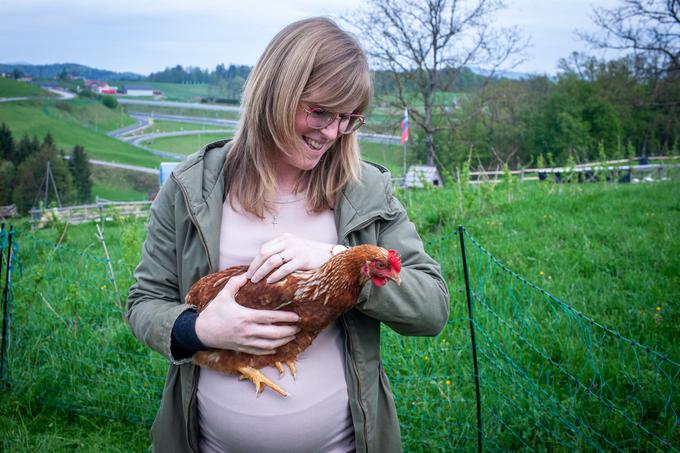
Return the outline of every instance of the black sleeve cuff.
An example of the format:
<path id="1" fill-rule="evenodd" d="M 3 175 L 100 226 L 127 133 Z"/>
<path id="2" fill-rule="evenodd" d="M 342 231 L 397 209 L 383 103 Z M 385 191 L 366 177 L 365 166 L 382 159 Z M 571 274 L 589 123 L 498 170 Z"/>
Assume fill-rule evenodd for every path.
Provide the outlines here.
<path id="1" fill-rule="evenodd" d="M 195 310 L 186 310 L 176 320 L 172 328 L 171 341 L 171 353 L 174 359 L 179 360 L 191 357 L 196 352 L 207 348 L 198 337 L 195 330 L 195 325 L 198 314 Z"/>

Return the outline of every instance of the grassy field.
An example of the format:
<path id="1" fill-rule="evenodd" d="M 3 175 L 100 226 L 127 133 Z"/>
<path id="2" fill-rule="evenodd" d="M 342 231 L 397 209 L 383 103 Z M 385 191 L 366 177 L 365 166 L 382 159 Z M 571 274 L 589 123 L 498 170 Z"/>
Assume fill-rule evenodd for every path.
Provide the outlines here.
<path id="1" fill-rule="evenodd" d="M 83 99 L 77 98 L 69 101 L 59 101 L 52 104 L 44 104 L 43 111 L 49 115 L 68 122 L 75 120 L 80 124 L 96 132 L 108 132 L 128 126 L 135 123 L 135 120 L 127 115 L 122 107 L 119 106 L 115 109 L 110 109 L 106 107 L 99 101 L 95 99 Z"/>
<path id="2" fill-rule="evenodd" d="M 2 77 L 0 77 L 0 98 L 35 96 L 55 96 L 55 95 L 31 83 L 23 82 L 17 82 L 16 80 Z"/>
<path id="3" fill-rule="evenodd" d="M 158 189 L 158 177 L 154 175 L 134 171 L 98 166 L 93 166 L 92 173 L 94 183 L 92 192 L 93 196 L 98 196 L 105 199 L 115 201 L 137 201 L 148 200 L 151 193 L 155 193 Z"/>
<path id="4" fill-rule="evenodd" d="M 181 131 L 215 129 L 220 129 L 220 126 L 191 123 L 171 121 L 156 120 L 146 128 L 140 132 L 145 134 L 149 133 Z M 225 130 L 230 129 L 225 127 Z"/>
<path id="5" fill-rule="evenodd" d="M 453 228 L 460 223 L 479 241 L 514 271 L 604 324 L 675 359 L 680 359 L 680 308 L 677 304 L 680 299 L 680 181 L 633 185 L 580 185 L 526 184 L 397 191 L 428 247 L 445 264 L 457 253 Z M 22 239 L 24 276 L 15 280 L 15 337 L 23 340 L 13 356 L 14 375 L 25 377 L 9 391 L 0 394 L 1 451 L 69 451 L 73 450 L 144 451 L 149 443 L 146 423 L 124 422 L 129 417 L 151 418 L 158 404 L 156 398 L 138 394 L 141 385 L 156 388 L 164 373 L 129 334 L 119 319 L 105 267 L 82 254 L 102 256 L 92 225 L 70 226 L 59 253 L 31 245 L 31 241 L 57 241 L 64 227 L 47 228 Z M 450 360 L 462 354 L 455 347 L 468 341 L 461 320 L 460 282 L 446 265 L 453 298 L 451 323 L 437 339 L 402 339 L 388 331 L 384 332 L 385 367 L 393 382 L 407 451 L 452 451 L 452 440 L 463 428 L 455 423 L 461 410 L 473 417 L 475 407 L 458 403 L 471 395 L 456 393 L 458 382 L 468 382 L 467 360 Z M 512 427 L 534 447 L 551 449 L 535 432 L 559 421 L 561 414 L 543 413 L 537 404 L 523 400 L 521 390 L 509 393 L 523 409 L 496 414 L 505 421 L 506 432 L 485 431 L 488 450 L 524 450 L 507 438 L 507 428 Z M 120 288 L 126 288 L 145 233 L 145 221 L 125 222 L 119 220 L 104 225 L 109 250 L 115 263 Z M 548 347 L 557 339 L 578 342 L 576 335 L 558 324 L 546 324 Z M 67 324 L 79 319 L 77 328 L 64 329 L 62 322 L 39 301 L 42 294 Z M 603 373 L 622 373 L 620 350 L 611 344 L 615 359 Z M 513 317 L 550 321 L 552 315 L 518 311 Z M 51 348 L 72 350 L 67 361 L 61 359 Z M 79 415 L 49 406 L 56 403 L 79 410 Z M 568 395 L 564 401 L 574 406 L 584 395 Z M 482 355 L 482 365 L 487 377 L 489 364 Z M 630 437 L 628 432 L 611 432 L 616 436 Z M 608 429 L 622 429 L 613 423 Z M 88 365 L 89 356 L 98 358 Z M 135 366 L 133 358 L 144 361 Z M 599 338 L 589 338 L 595 346 Z"/>
<path id="6" fill-rule="evenodd" d="M 147 105 L 137 105 L 131 104 L 126 106 L 126 109 L 131 112 L 151 113 L 153 112 L 161 114 L 190 116 L 193 117 L 204 117 L 214 119 L 222 119 L 239 120 L 239 113 L 235 111 L 217 111 L 194 109 L 190 108 Z"/>
<path id="7" fill-rule="evenodd" d="M 142 145 L 158 150 L 181 155 L 188 155 L 197 151 L 206 144 L 223 139 L 232 137 L 234 133 L 225 131 L 225 133 L 219 134 L 197 134 L 193 135 L 159 138 L 143 142 Z"/>
<path id="8" fill-rule="evenodd" d="M 157 168 L 162 159 L 145 151 L 105 135 L 106 130 L 115 129 L 120 122 L 121 113 L 111 111 L 99 103 L 75 102 L 72 106 L 64 101 L 21 101 L 23 102 L 0 103 L 0 122 L 5 122 L 11 130 L 14 137 L 18 140 L 26 133 L 30 136 L 36 135 L 40 140 L 50 131 L 57 145 L 69 151 L 77 144 L 83 145 L 91 158 L 107 161 Z"/>

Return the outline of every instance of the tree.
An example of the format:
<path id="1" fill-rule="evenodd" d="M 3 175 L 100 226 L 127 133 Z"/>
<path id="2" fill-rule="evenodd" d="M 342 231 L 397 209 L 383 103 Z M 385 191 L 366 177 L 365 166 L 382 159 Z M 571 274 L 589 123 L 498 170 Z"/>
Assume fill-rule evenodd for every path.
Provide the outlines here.
<path id="1" fill-rule="evenodd" d="M 16 185 L 11 197 L 21 212 L 26 212 L 32 207 L 34 202 L 45 199 L 45 184 L 48 161 L 50 164 L 52 180 L 48 188 L 47 195 L 48 204 L 57 200 L 54 194 L 54 185 L 56 187 L 61 203 L 66 204 L 75 200 L 75 194 L 72 177 L 64 160 L 59 155 L 59 151 L 53 141 L 52 136 L 48 132 L 38 151 L 31 154 L 27 157 L 17 166 L 16 179 Z"/>
<path id="2" fill-rule="evenodd" d="M 619 6 L 613 8 L 593 7 L 593 21 L 602 31 L 598 34 L 590 34 L 582 33 L 581 36 L 596 47 L 610 49 L 627 50 L 650 57 L 649 59 L 653 66 L 662 71 L 680 71 L 680 2 L 676 0 L 621 0 Z"/>
<path id="3" fill-rule="evenodd" d="M 4 121 L 0 127 L 0 159 L 7 160 L 11 160 L 15 153 L 16 146 L 10 129 L 6 125 Z"/>
<path id="4" fill-rule="evenodd" d="M 33 153 L 37 152 L 40 148 L 40 144 L 35 136 L 31 140 L 26 132 L 25 133 L 23 137 L 15 147 L 15 151 L 13 155 L 10 156 L 8 160 L 10 160 L 14 165 L 18 167 L 20 163 Z"/>
<path id="5" fill-rule="evenodd" d="M 81 203 L 86 203 L 92 200 L 92 187 L 91 170 L 88 157 L 84 147 L 80 145 L 76 145 L 73 150 L 71 157 L 68 164 L 70 172 L 72 176 L 77 195 L 77 201 Z"/>
<path id="6" fill-rule="evenodd" d="M 0 160 L 0 205 L 7 205 L 11 204 L 12 194 L 12 188 L 14 188 L 16 168 L 9 160 Z"/>
<path id="7" fill-rule="evenodd" d="M 368 55 L 379 70 L 389 71 L 395 81 L 397 96 L 389 103 L 398 108 L 409 107 L 410 119 L 423 129 L 427 164 L 433 164 L 436 159 L 435 133 L 440 129 L 452 127 L 434 118 L 438 113 L 446 114 L 453 106 L 435 102 L 435 94 L 439 91 L 448 91 L 465 69 L 471 66 L 487 66 L 491 75 L 503 64 L 508 62 L 524 45 L 516 29 L 496 31 L 489 26 L 494 13 L 503 6 L 500 0 L 426 0 L 415 2 L 408 0 L 369 0 L 367 10 L 345 19 L 349 26 L 357 28 L 367 46 Z"/>

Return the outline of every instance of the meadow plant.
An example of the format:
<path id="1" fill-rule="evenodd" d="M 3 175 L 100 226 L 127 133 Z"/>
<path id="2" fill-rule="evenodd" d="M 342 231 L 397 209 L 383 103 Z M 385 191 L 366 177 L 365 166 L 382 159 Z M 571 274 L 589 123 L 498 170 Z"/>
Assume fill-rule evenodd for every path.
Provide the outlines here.
<path id="1" fill-rule="evenodd" d="M 610 177 L 610 173 L 608 169 L 608 165 L 607 160 L 608 160 L 607 155 L 603 141 L 599 141 L 597 147 L 598 155 L 598 159 L 600 167 L 599 171 L 597 173 L 597 178 L 599 182 L 606 183 Z"/>

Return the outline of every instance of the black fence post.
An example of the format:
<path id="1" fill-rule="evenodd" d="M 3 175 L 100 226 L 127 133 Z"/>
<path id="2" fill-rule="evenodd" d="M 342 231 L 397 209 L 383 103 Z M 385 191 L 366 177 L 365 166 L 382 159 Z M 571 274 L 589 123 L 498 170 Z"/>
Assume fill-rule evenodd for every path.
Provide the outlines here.
<path id="1" fill-rule="evenodd" d="M 3 314 L 2 335 L 2 342 L 0 348 L 0 382 L 4 388 L 9 385 L 8 355 L 9 351 L 9 334 L 10 320 L 9 297 L 9 288 L 11 275 L 12 259 L 12 239 L 13 225 L 8 232 L 2 223 L 0 239 L 6 245 L 7 255 L 5 279 L 2 295 L 2 310 Z M 0 284 L 2 280 L 2 247 L 0 247 Z"/>
<path id="2" fill-rule="evenodd" d="M 472 305 L 471 296 L 471 292 L 465 247 L 464 234 L 464 226 L 458 225 L 458 232 L 460 241 L 463 269 L 467 301 L 467 305 L 469 317 L 470 333 L 472 350 L 474 373 L 475 388 L 476 394 L 477 418 L 477 423 L 478 437 L 477 435 L 478 446 L 477 451 L 482 453 L 482 427 L 481 404 L 481 400 L 477 354 Z"/>

